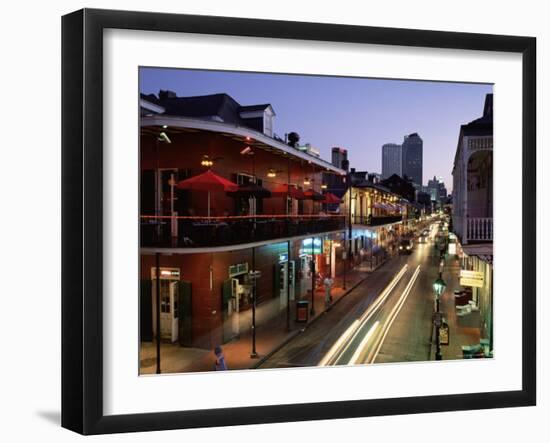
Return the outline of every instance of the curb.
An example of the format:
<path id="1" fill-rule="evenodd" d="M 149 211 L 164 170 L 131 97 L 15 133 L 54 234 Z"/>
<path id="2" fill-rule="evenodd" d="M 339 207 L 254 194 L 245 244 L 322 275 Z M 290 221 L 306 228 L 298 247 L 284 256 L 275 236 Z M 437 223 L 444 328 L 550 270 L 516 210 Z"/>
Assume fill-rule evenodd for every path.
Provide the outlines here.
<path id="1" fill-rule="evenodd" d="M 345 293 L 335 301 L 331 305 L 329 308 L 325 309 L 319 314 L 309 321 L 304 327 L 293 332 L 287 338 L 268 353 L 259 359 L 255 364 L 250 367 L 250 369 L 257 369 L 268 359 L 297 336 L 306 331 L 308 327 L 315 323 L 319 319 L 323 317 L 333 307 L 343 299 L 357 287 L 361 284 L 374 272 L 386 264 L 390 260 L 386 260 L 371 271 L 353 285 L 347 289 Z"/>

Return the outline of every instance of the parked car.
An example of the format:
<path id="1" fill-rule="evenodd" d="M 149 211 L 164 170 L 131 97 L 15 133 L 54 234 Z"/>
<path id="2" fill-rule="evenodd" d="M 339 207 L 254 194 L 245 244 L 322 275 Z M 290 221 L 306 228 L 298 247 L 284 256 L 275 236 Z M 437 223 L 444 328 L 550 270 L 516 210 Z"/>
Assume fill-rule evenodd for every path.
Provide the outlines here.
<path id="1" fill-rule="evenodd" d="M 411 254 L 413 250 L 413 241 L 410 239 L 404 239 L 400 241 L 399 246 L 399 254 Z"/>

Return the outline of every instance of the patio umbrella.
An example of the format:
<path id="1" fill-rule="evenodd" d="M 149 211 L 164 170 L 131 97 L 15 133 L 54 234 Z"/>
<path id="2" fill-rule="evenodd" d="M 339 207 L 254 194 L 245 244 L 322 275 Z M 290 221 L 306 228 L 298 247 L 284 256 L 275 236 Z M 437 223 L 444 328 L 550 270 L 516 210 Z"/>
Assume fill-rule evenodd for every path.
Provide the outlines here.
<path id="1" fill-rule="evenodd" d="M 210 169 L 208 171 L 187 179 L 178 182 L 177 187 L 178 189 L 191 190 L 199 190 L 208 192 L 208 217 L 210 217 L 210 192 L 220 192 L 224 191 L 229 192 L 238 190 L 238 185 L 214 173 Z"/>
<path id="2" fill-rule="evenodd" d="M 248 184 L 240 185 L 236 191 L 232 191 L 228 192 L 229 195 L 236 198 L 241 197 L 267 198 L 269 198 L 273 194 L 267 189 L 255 183 L 250 183 Z"/>
<path id="3" fill-rule="evenodd" d="M 329 192 L 328 192 L 324 194 L 324 199 L 323 203 L 330 204 L 340 204 L 342 200 L 335 195 Z"/>
<path id="4" fill-rule="evenodd" d="M 293 186 L 289 186 L 286 184 L 278 184 L 271 192 L 271 197 L 286 197 L 287 195 L 293 198 L 299 200 L 303 200 L 307 198 L 302 191 Z"/>
<path id="5" fill-rule="evenodd" d="M 324 196 L 321 194 L 312 189 L 309 189 L 303 193 L 306 198 L 316 201 L 320 201 L 324 200 Z"/>

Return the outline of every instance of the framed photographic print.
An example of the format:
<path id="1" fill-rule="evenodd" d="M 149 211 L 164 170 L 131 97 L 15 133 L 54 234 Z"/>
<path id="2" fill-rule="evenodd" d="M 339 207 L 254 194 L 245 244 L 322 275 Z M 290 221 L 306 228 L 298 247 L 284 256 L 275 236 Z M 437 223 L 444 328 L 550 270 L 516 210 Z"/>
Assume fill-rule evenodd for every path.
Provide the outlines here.
<path id="1" fill-rule="evenodd" d="M 62 426 L 84 434 L 93 434 L 535 405 L 536 398 L 535 285 L 535 110 L 535 38 L 233 18 L 84 9 L 63 17 L 62 275 Z"/>

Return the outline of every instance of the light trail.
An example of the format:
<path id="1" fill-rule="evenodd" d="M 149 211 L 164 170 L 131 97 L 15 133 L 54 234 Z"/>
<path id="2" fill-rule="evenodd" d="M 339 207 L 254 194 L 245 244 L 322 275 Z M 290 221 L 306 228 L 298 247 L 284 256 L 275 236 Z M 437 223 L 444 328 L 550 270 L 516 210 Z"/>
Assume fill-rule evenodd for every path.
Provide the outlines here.
<path id="1" fill-rule="evenodd" d="M 381 305 L 387 298 L 391 292 L 399 282 L 405 273 L 409 265 L 405 264 L 398 274 L 391 281 L 382 292 L 376 300 L 365 312 L 360 318 L 360 322 L 357 326 L 355 331 L 353 335 L 347 342 L 343 347 L 339 353 L 340 356 L 346 353 L 349 348 L 361 331 L 362 328 L 374 314 Z"/>
<path id="2" fill-rule="evenodd" d="M 420 265 L 418 265 L 412 277 L 400 298 L 390 313 L 388 322 L 385 326 L 383 335 L 370 362 L 370 363 L 374 363 L 378 355 L 388 333 L 393 323 L 397 317 L 413 287 L 417 279 L 420 272 Z"/>
<path id="3" fill-rule="evenodd" d="M 339 338 L 325 355 L 318 365 L 319 366 L 326 366 L 327 364 L 338 350 L 346 339 L 352 334 L 359 325 L 360 321 L 361 320 L 357 319 L 352 324 Z"/>
<path id="4" fill-rule="evenodd" d="M 355 352 L 352 357 L 348 363 L 348 365 L 352 365 L 356 364 L 360 357 L 369 340 L 379 325 L 380 322 L 377 320 L 367 333 L 361 343 L 357 348 Z"/>
<path id="5" fill-rule="evenodd" d="M 359 319 L 355 320 L 352 324 L 339 338 L 323 358 L 317 366 L 323 366 L 330 365 L 346 352 L 360 332 L 363 325 L 367 322 L 386 299 L 404 275 L 408 268 L 406 263 L 381 293 L 373 304 L 363 313 Z M 350 338 L 349 338 L 352 334 L 354 335 Z"/>

